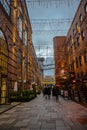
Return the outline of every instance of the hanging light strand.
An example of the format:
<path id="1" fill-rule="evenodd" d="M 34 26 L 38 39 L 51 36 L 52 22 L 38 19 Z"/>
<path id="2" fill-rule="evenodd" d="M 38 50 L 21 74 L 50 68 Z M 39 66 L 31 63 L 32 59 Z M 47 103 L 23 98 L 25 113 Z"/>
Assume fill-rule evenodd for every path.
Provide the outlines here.
<path id="1" fill-rule="evenodd" d="M 59 26 L 63 27 L 64 25 L 65 28 L 70 26 L 70 25 L 72 21 L 72 19 L 70 18 L 66 18 L 68 19 L 31 19 L 31 24 L 33 29 L 34 27 L 34 31 L 35 29 L 39 30 L 37 29 L 40 28 L 48 27 L 52 29 L 50 30 L 54 29 L 55 31 L 55 27 L 57 29 L 61 27 Z"/>
<path id="2" fill-rule="evenodd" d="M 57 7 L 66 6 L 70 7 L 71 6 L 77 2 L 80 2 L 80 0 L 26 0 L 27 3 L 31 6 L 36 7 L 36 3 L 37 4 L 40 6 L 42 6 L 46 8 L 55 6 L 57 9 Z"/>

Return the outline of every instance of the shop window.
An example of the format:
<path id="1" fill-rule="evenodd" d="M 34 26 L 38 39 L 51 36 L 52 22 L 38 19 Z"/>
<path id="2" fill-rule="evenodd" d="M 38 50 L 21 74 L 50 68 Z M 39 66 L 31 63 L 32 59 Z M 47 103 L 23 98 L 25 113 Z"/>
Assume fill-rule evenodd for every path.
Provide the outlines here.
<path id="1" fill-rule="evenodd" d="M 87 2 L 84 7 L 84 10 L 86 14 L 87 12 Z"/>
<path id="2" fill-rule="evenodd" d="M 87 52 L 84 52 L 84 61 L 87 62 Z"/>
<path id="3" fill-rule="evenodd" d="M 8 15 L 10 15 L 10 0 L 0 0 L 0 1 Z"/>

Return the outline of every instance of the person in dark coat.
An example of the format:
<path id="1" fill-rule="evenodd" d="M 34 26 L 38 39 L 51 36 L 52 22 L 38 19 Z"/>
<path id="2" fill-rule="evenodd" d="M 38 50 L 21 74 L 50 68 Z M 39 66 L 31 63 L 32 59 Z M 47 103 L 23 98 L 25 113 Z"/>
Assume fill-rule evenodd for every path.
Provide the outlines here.
<path id="1" fill-rule="evenodd" d="M 55 86 L 55 91 L 56 101 L 59 100 L 59 87 Z"/>
<path id="2" fill-rule="evenodd" d="M 44 95 L 47 100 L 48 91 L 48 88 L 47 85 L 44 89 Z"/>
<path id="3" fill-rule="evenodd" d="M 52 96 L 55 96 L 55 87 L 53 87 L 52 90 Z"/>
<path id="4" fill-rule="evenodd" d="M 47 92 L 48 90 L 47 94 L 48 92 L 48 99 L 50 99 L 51 92 L 51 88 L 49 86 Z"/>

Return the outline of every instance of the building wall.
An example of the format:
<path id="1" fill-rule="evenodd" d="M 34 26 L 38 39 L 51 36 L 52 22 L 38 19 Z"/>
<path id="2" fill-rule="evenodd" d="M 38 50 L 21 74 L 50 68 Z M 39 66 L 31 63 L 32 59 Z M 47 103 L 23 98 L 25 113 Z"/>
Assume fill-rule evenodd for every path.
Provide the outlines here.
<path id="1" fill-rule="evenodd" d="M 57 85 L 61 83 L 59 82 L 61 82 L 66 79 L 65 72 L 66 70 L 67 72 L 67 68 L 66 64 L 67 60 L 66 61 L 67 53 L 66 46 L 65 45 L 66 37 L 64 36 L 59 37 L 61 36 L 57 36 L 56 38 L 55 36 L 53 40 L 54 44 L 54 54 L 55 68 L 55 81 Z"/>
<path id="2" fill-rule="evenodd" d="M 54 53 L 55 69 L 55 75 L 56 83 L 57 85 L 60 79 L 60 69 L 58 68 L 61 68 L 61 63 L 65 60 L 66 67 L 65 67 L 67 71 L 65 72 L 71 72 L 69 73 L 74 72 L 75 74 L 75 78 L 80 78 L 85 75 L 87 75 L 87 1 L 85 0 L 81 0 L 81 1 L 79 5 L 73 20 L 71 24 L 70 28 L 66 37 L 67 38 L 61 37 L 55 37 L 53 41 L 54 41 Z M 62 50 L 63 52 L 63 48 L 65 48 L 66 56 L 62 56 L 63 53 L 59 50 Z M 66 73 L 66 74 L 68 78 L 68 73 Z"/>
<path id="3" fill-rule="evenodd" d="M 17 70 L 16 72 L 17 68 L 17 62 L 16 60 L 17 56 L 14 49 L 11 45 L 12 45 L 12 28 L 13 26 L 10 18 L 10 14 L 9 16 L 8 13 L 4 10 L 4 6 L 3 8 L 0 2 L 0 15 L 1 13 L 0 18 L 0 31 L 2 31 L 5 38 L 5 39 L 7 46 L 8 55 L 7 56 L 7 74 L 3 73 L 2 74 L 2 69 L 3 69 L 5 68 L 0 68 L 0 83 L 1 81 L 0 86 L 0 104 L 2 104 L 6 102 L 8 102 L 8 98 L 6 98 L 8 95 L 10 89 L 12 89 L 13 82 L 16 80 L 17 76 Z M 0 60 L 2 60 L 3 59 L 1 53 L 2 53 L 1 50 L 1 46 L 0 47 Z M 2 42 L 0 39 L 0 46 L 2 43 Z M 1 66 L 3 66 L 2 64 L 1 62 Z M 3 79 L 4 81 L 1 80 Z"/>
<path id="4" fill-rule="evenodd" d="M 70 71 L 74 71 L 76 76 L 76 78 L 77 78 L 81 77 L 87 73 L 87 7 L 86 8 L 86 13 L 85 10 L 85 5 L 87 6 L 87 1 L 85 0 L 81 0 L 80 4 L 78 8 L 72 23 L 68 33 L 67 36 L 66 42 L 68 50 L 68 59 Z M 85 58 L 86 56 L 86 60 Z"/>
<path id="5" fill-rule="evenodd" d="M 29 85 L 29 73 L 27 73 L 29 70 L 29 49 L 28 51 L 32 38 L 31 40 L 32 31 L 30 22 L 29 17 L 26 6 L 26 3 L 20 0 L 20 1 L 13 0 L 9 6 L 6 6 L 6 4 L 3 4 L 3 0 L 1 3 L 0 1 L 0 34 L 2 31 L 5 38 L 7 47 L 7 49 L 8 55 L 6 55 L 7 59 L 7 74 L 2 73 L 2 69 L 4 69 L 4 68 L 0 68 L 1 69 L 0 74 L 0 104 L 4 104 L 4 103 L 8 102 L 9 98 L 9 96 L 10 92 L 14 90 L 18 90 L 27 89 Z M 2 65 L 2 60 L 3 56 L 2 53 L 3 53 L 1 49 L 2 49 L 1 46 L 0 46 L 0 67 L 1 67 L 5 64 Z M 2 44 L 2 40 L 0 36 L 0 45 L 1 45 Z M 3 98 L 1 97 L 4 96 Z"/>

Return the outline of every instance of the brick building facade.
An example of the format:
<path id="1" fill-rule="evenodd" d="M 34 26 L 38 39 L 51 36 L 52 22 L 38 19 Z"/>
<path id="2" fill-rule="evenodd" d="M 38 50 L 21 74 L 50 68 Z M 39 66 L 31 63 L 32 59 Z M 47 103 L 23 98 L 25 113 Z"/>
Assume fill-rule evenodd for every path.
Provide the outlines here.
<path id="1" fill-rule="evenodd" d="M 9 96 L 11 91 L 20 91 L 24 89 L 28 89 L 33 80 L 33 70 L 37 63 L 36 61 L 37 59 L 34 49 L 31 48 L 33 48 L 32 37 L 32 30 L 28 13 L 26 3 L 24 0 L 15 0 L 9 1 L 11 0 L 3 1 L 5 0 L 0 0 L 0 104 L 4 104 L 8 102 L 9 100 Z M 34 64 L 33 66 L 33 62 L 35 62 Z"/>
<path id="2" fill-rule="evenodd" d="M 85 0 L 81 0 L 81 1 L 75 15 L 70 27 L 70 28 L 66 37 L 65 39 L 64 37 L 64 41 L 62 36 L 60 40 L 60 37 L 58 37 L 54 38 L 54 54 L 55 68 L 55 72 L 56 84 L 58 84 L 58 82 L 56 81 L 60 80 L 60 75 L 59 71 L 58 71 L 60 67 L 60 63 L 59 62 L 61 56 L 61 61 L 65 60 L 66 58 L 66 67 L 68 72 L 74 72 L 75 74 L 75 78 L 81 78 L 86 75 L 87 78 L 87 1 Z M 67 57 L 62 57 L 63 53 L 62 50 L 63 52 L 63 46 L 65 46 L 67 53 Z M 59 49 L 61 48 L 61 54 L 59 50 Z M 58 74 L 59 76 L 59 77 L 57 76 Z"/>
<path id="3" fill-rule="evenodd" d="M 87 1 L 85 0 L 81 0 L 81 1 L 76 13 L 71 25 L 71 26 L 68 32 L 66 40 L 66 44 L 68 49 L 68 59 L 69 71 L 74 71 L 75 73 L 76 78 L 80 78 L 85 75 L 87 74 Z"/>
<path id="4" fill-rule="evenodd" d="M 60 82 L 64 81 L 67 77 L 66 78 L 66 74 L 65 74 L 68 68 L 67 67 L 67 52 L 65 44 L 66 40 L 66 37 L 65 36 L 61 36 L 60 38 L 60 36 L 56 36 L 56 38 L 55 36 L 53 40 L 54 44 L 54 54 L 55 68 L 55 81 L 57 85 L 61 83 Z"/>

